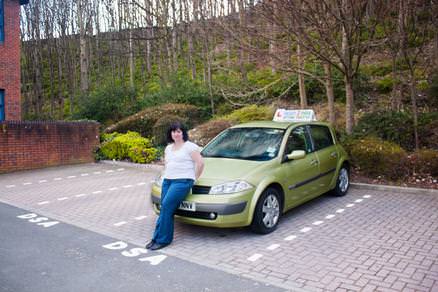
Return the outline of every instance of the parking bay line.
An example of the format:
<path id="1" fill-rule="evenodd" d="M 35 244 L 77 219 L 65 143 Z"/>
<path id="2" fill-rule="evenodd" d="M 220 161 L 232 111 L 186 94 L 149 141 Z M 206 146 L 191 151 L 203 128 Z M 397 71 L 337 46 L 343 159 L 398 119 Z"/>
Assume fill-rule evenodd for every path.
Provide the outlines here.
<path id="1" fill-rule="evenodd" d="M 141 220 L 146 218 L 149 216 L 143 215 L 145 216 L 140 216 L 133 218 L 136 220 Z"/>
<path id="2" fill-rule="evenodd" d="M 261 254 L 256 254 L 258 253 L 254 254 L 248 258 L 248 260 L 254 262 L 261 258 L 262 257 L 264 256 Z"/>
<path id="3" fill-rule="evenodd" d="M 127 224 L 129 222 L 123 221 L 119 222 L 114 224 L 113 225 L 117 227 Z"/>
<path id="4" fill-rule="evenodd" d="M 48 204 L 51 202 L 49 201 L 41 201 L 43 202 L 39 202 L 38 205 L 43 205 Z"/>

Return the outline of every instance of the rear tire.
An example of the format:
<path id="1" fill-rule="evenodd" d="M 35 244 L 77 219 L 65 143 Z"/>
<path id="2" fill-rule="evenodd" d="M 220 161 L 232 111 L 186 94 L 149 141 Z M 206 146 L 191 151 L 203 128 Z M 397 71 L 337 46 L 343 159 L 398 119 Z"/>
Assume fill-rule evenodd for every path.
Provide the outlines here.
<path id="1" fill-rule="evenodd" d="M 348 167 L 344 164 L 343 164 L 339 171 L 338 177 L 337 179 L 335 188 L 331 191 L 332 195 L 340 197 L 346 195 L 348 191 L 350 184 L 350 178 L 349 171 Z"/>
<path id="2" fill-rule="evenodd" d="M 279 220 L 281 216 L 281 212 L 282 208 L 281 203 L 281 194 L 277 189 L 270 187 L 265 190 L 260 197 L 255 208 L 254 213 L 253 219 L 251 224 L 251 228 L 253 232 L 260 234 L 267 234 L 273 232 L 277 228 Z"/>

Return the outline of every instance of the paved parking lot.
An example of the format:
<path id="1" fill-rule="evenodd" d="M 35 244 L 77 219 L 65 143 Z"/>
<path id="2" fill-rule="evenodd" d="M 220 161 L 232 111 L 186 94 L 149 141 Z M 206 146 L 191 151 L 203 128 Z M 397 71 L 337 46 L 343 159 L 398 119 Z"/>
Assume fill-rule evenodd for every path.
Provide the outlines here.
<path id="1" fill-rule="evenodd" d="M 185 225 L 177 223 L 174 243 L 163 250 L 164 254 L 267 283 L 291 290 L 320 291 L 438 291 L 438 196 L 432 194 L 404 193 L 351 189 L 347 196 L 340 198 L 324 196 L 293 210 L 284 216 L 278 229 L 274 233 L 263 236 L 252 234 L 247 228 L 233 229 L 216 229 Z M 157 168 L 141 169 L 105 164 L 87 164 L 76 166 L 60 167 L 0 175 L 0 201 L 47 217 L 141 246 L 148 241 L 153 230 L 156 217 L 152 211 L 149 195 L 152 180 L 157 172 Z"/>

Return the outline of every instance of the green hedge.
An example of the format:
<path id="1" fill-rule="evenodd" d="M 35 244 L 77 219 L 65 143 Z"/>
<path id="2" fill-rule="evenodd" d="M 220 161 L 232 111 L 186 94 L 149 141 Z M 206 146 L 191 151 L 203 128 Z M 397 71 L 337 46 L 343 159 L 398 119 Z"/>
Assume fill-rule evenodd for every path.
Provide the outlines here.
<path id="1" fill-rule="evenodd" d="M 403 180 L 410 176 L 421 177 L 430 177 L 438 178 L 438 151 L 434 150 L 421 150 L 417 152 L 409 153 L 395 143 L 387 141 L 374 137 L 364 137 L 364 138 L 344 140 L 343 144 L 349 153 L 353 166 L 361 173 L 369 177 L 374 178 L 381 176 L 391 180 Z"/>
<path id="2" fill-rule="evenodd" d="M 136 163 L 149 163 L 153 161 L 157 158 L 157 149 L 153 148 L 150 140 L 141 136 L 139 133 L 129 131 L 125 134 L 121 134 L 116 132 L 109 134 L 103 134 L 102 137 L 103 141 L 99 150 L 99 154 L 101 158 L 120 160 L 124 160 L 126 159 Z"/>
<path id="3" fill-rule="evenodd" d="M 118 132 L 124 133 L 128 131 L 134 131 L 139 133 L 144 137 L 153 137 L 154 127 L 161 118 L 165 116 L 176 116 L 187 122 L 187 127 L 190 128 L 200 123 L 201 119 L 201 114 L 199 109 L 193 105 L 179 104 L 167 104 L 148 108 L 131 116 L 128 117 L 109 127 L 104 130 L 105 133 Z"/>

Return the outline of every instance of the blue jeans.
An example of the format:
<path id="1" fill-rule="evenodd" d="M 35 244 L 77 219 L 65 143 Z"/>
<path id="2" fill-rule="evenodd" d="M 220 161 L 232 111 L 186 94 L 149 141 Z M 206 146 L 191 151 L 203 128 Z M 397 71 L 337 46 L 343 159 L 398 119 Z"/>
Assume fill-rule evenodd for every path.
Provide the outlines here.
<path id="1" fill-rule="evenodd" d="M 156 223 L 154 234 L 152 239 L 156 242 L 160 244 L 167 244 L 171 243 L 173 239 L 174 227 L 174 222 L 173 217 L 176 210 L 179 206 L 181 202 L 185 199 L 188 194 L 194 183 L 194 180 L 190 179 L 164 179 L 162 184 L 161 199 L 161 204 L 160 213 Z"/>

